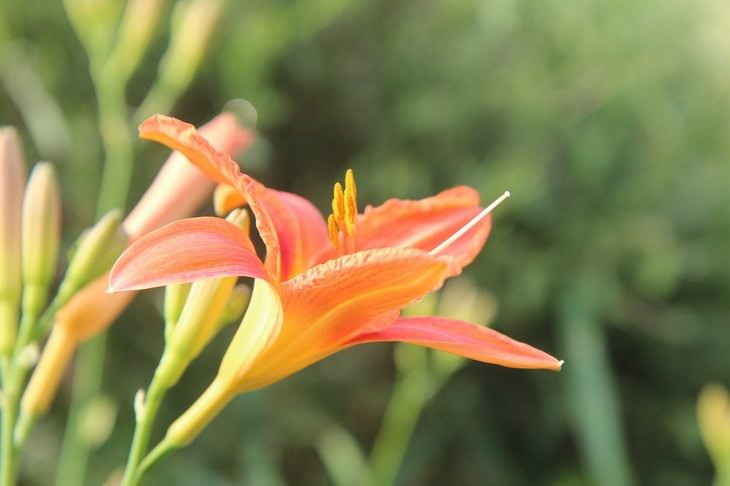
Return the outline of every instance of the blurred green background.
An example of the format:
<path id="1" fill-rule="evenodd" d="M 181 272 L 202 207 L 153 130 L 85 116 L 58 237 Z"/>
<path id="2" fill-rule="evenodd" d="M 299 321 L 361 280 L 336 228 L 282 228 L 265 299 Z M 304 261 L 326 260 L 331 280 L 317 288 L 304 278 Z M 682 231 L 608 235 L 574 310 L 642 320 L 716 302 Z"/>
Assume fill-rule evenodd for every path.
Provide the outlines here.
<path id="1" fill-rule="evenodd" d="M 241 164 L 267 185 L 304 194 L 326 212 L 332 184 L 351 166 L 359 179 L 360 201 L 377 204 L 389 197 L 420 198 L 457 184 L 474 185 L 488 202 L 508 188 L 514 196 L 496 212 L 494 230 L 483 253 L 464 274 L 498 302 L 493 327 L 567 360 L 562 373 L 516 371 L 472 363 L 459 371 L 424 408 L 396 484 L 521 485 L 709 484 L 714 473 L 696 427 L 695 406 L 698 390 L 708 381 L 730 382 L 730 6 L 722 0 L 543 0 L 261 0 L 228 2 L 196 77 L 170 113 L 199 125 L 212 117 L 231 99 L 244 98 L 257 109 L 260 140 Z M 332 479 L 320 453 L 327 432 L 346 430 L 367 455 L 377 433 L 395 379 L 392 345 L 374 345 L 347 351 L 267 389 L 240 397 L 189 447 L 168 458 L 152 471 L 148 484 L 330 484 Z M 64 241 L 69 245 L 94 218 L 103 155 L 98 134 L 95 97 L 87 57 L 59 2 L 4 1 L 0 6 L 0 123 L 20 128 L 28 160 L 48 159 L 58 163 L 64 195 Z M 148 383 L 163 344 L 159 293 L 142 294 L 111 330 L 102 389 L 119 411 L 112 435 L 93 452 L 87 484 L 100 484 L 125 460 L 132 427 L 132 396 Z M 25 459 L 24 484 L 51 484 L 73 383 L 68 379 L 51 413 L 35 430 Z M 212 378 L 231 330 L 219 337 L 170 394 L 159 421 L 161 427 L 182 412 Z M 131 108 L 140 103 L 154 77 L 168 38 L 170 1 L 149 50 L 126 90 Z M 138 199 L 164 159 L 165 151 L 151 143 L 137 143 L 130 206 Z"/>

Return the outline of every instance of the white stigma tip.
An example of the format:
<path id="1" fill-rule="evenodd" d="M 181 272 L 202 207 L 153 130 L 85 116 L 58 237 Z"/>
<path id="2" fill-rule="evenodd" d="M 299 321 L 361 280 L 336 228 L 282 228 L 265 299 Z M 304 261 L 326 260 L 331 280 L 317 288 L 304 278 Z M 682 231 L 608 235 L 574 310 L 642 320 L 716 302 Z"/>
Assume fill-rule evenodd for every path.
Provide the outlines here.
<path id="1" fill-rule="evenodd" d="M 502 195 L 485 208 L 477 215 L 435 248 L 428 253 L 431 255 L 435 255 L 452 244 L 483 219 L 489 214 L 501 203 L 511 195 L 510 191 L 505 191 Z"/>

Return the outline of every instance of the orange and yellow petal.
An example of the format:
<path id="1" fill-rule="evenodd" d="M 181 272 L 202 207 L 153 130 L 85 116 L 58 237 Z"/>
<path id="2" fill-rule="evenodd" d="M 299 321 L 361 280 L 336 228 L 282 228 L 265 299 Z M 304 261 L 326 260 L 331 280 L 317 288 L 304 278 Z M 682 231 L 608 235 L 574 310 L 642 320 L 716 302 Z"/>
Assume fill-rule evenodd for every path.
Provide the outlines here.
<path id="1" fill-rule="evenodd" d="M 219 218 L 204 217 L 177 221 L 148 234 L 134 242 L 119 258 L 112 269 L 109 281 L 109 291 L 136 290 L 160 286 L 172 283 L 187 282 L 210 277 L 234 276 L 245 276 L 266 279 L 270 278 L 263 265 L 256 255 L 248 235 L 235 225 Z"/>
<path id="2" fill-rule="evenodd" d="M 135 239 L 163 225 L 192 214 L 210 194 L 213 184 L 207 175 L 190 163 L 184 155 L 177 151 L 172 153 L 160 170 L 154 181 L 124 222 L 124 228 L 131 240 Z M 200 128 L 199 133 L 214 147 L 222 152 L 233 155 L 243 152 L 251 145 L 254 139 L 254 133 L 239 126 L 237 117 L 231 113 L 222 113 Z M 154 117 L 147 122 L 146 131 L 151 131 L 154 125 L 165 122 Z"/>
<path id="3" fill-rule="evenodd" d="M 214 193 L 214 209 L 216 214 L 222 217 L 235 208 L 239 208 L 244 206 L 247 204 L 246 200 L 240 192 L 232 186 L 228 184 L 220 184 L 216 186 Z"/>
<path id="4" fill-rule="evenodd" d="M 276 341 L 259 359 L 246 377 L 247 386 L 257 386 L 275 381 L 336 351 L 342 343 L 366 330 L 374 331 L 397 319 L 399 310 L 439 287 L 447 276 L 448 266 L 442 261 L 419 250 L 403 248 L 389 248 L 365 251 L 343 256 L 317 266 L 282 284 L 279 289 L 284 310 L 284 323 Z"/>
<path id="5" fill-rule="evenodd" d="M 357 222 L 357 232 L 356 236 L 358 249 L 393 247 L 410 247 L 428 251 L 432 250 L 476 216 L 482 210 L 479 206 L 479 194 L 473 189 L 463 185 L 443 191 L 432 197 L 419 200 L 408 200 L 392 199 L 377 207 L 368 206 Z M 453 259 L 458 269 L 467 265 L 474 259 L 484 245 L 491 229 L 491 218 L 487 216 L 455 242 L 439 252 L 439 256 Z"/>
<path id="6" fill-rule="evenodd" d="M 140 124 L 140 138 L 157 141 L 183 153 L 186 157 L 216 182 L 229 184 L 235 188 L 247 201 L 256 218 L 257 228 L 267 250 L 265 263 L 268 272 L 282 281 L 302 269 L 302 262 L 310 260 L 310 255 L 300 253 L 326 237 L 327 229 L 323 218 L 315 208 L 304 199 L 294 195 L 284 196 L 280 192 L 271 190 L 249 176 L 240 172 L 237 164 L 227 155 L 214 149 L 191 125 L 170 117 L 156 115 Z"/>
<path id="7" fill-rule="evenodd" d="M 275 193 L 283 206 L 282 210 L 272 218 L 280 241 L 280 266 L 279 279 L 285 281 L 301 273 L 315 264 L 315 259 L 322 249 L 330 245 L 327 226 L 319 210 L 305 198 L 292 193 L 277 191 L 269 191 Z"/>
<path id="8" fill-rule="evenodd" d="M 463 321 L 433 316 L 427 317 L 404 317 L 399 319 L 382 329 L 365 332 L 350 339 L 346 346 L 376 342 L 405 342 L 444 351 L 478 361 L 514 368 L 560 370 L 562 362 L 542 351 L 529 345 L 515 340 L 492 329 Z"/>

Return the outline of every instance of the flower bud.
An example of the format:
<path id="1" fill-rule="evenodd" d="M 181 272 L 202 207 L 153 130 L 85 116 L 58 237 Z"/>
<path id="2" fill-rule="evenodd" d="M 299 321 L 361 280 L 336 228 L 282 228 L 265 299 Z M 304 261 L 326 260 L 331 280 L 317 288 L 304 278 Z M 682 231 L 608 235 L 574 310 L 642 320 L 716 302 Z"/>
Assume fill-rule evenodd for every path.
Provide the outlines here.
<path id="1" fill-rule="evenodd" d="M 234 287 L 231 295 L 227 301 L 218 324 L 219 329 L 235 321 L 240 321 L 240 320 L 250 301 L 251 295 L 251 287 L 246 284 L 239 284 Z"/>
<path id="2" fill-rule="evenodd" d="M 222 0 L 184 0 L 177 3 L 173 16 L 170 45 L 160 65 L 160 72 L 161 84 L 181 88 L 186 87 L 192 79 L 199 66 L 212 34 L 222 11 L 223 4 Z"/>
<path id="3" fill-rule="evenodd" d="M 700 393 L 697 404 L 697 414 L 701 436 L 718 473 L 718 479 L 717 484 L 725 484 L 726 476 L 730 471 L 730 394 L 725 386 L 715 383 L 710 383 L 704 387 Z"/>
<path id="4" fill-rule="evenodd" d="M 91 228 L 82 233 L 76 244 L 76 249 L 71 259 L 59 291 L 59 297 L 64 303 L 73 294 L 92 280 L 108 270 L 127 245 L 127 237 L 121 227 L 122 219 L 122 213 L 118 210 L 112 210 L 105 215 Z"/>
<path id="5" fill-rule="evenodd" d="M 21 256 L 20 252 L 21 232 L 21 210 L 25 180 L 25 172 L 24 161 L 17 133 L 13 127 L 0 127 L 0 355 L 5 355 L 11 350 L 16 338 L 18 319 L 18 308 L 21 292 Z"/>
<path id="6" fill-rule="evenodd" d="M 23 396 L 21 403 L 21 409 L 26 421 L 44 414 L 48 409 L 57 390 L 62 376 L 68 365 L 77 346 L 102 330 L 120 313 L 134 296 L 136 292 L 128 292 L 113 294 L 105 294 L 109 274 L 104 274 L 76 293 L 64 307 L 58 311 L 51 333 Z"/>
<path id="7" fill-rule="evenodd" d="M 164 306 L 165 332 L 165 342 L 169 342 L 173 333 L 190 291 L 191 283 L 178 283 L 169 285 L 165 287 Z"/>
<path id="8" fill-rule="evenodd" d="M 112 42 L 116 30 L 115 28 L 123 4 L 122 0 L 64 0 L 63 4 L 73 28 L 92 59 L 106 55 Z"/>
<path id="9" fill-rule="evenodd" d="M 164 386 L 170 387 L 176 383 L 187 366 L 201 351 L 219 329 L 219 322 L 238 277 L 222 277 L 201 280 L 193 283 L 187 296 L 186 301 L 176 325 L 171 333 L 155 377 Z M 243 230 L 248 231 L 249 220 L 246 212 L 238 210 L 231 213 L 227 220 L 238 226 Z"/>
<path id="10" fill-rule="evenodd" d="M 60 211 L 61 203 L 58 183 L 55 169 L 51 163 L 41 162 L 34 167 L 29 179 L 22 208 L 22 270 L 24 286 L 23 291 L 23 311 L 36 316 L 45 304 L 47 290 L 54 275 L 58 256 L 60 237 Z"/>
<path id="11" fill-rule="evenodd" d="M 192 441 L 202 430 L 240 390 L 239 378 L 243 377 L 258 356 L 268 348 L 272 341 L 272 336 L 276 336 L 280 330 L 283 319 L 283 310 L 277 290 L 267 281 L 257 279 L 254 283 L 250 304 L 222 360 L 217 376 L 206 390 L 187 411 L 171 424 L 164 439 L 164 444 L 170 447 L 181 447 Z M 262 321 L 271 325 L 261 326 Z"/>
<path id="12" fill-rule="evenodd" d="M 42 355 L 24 392 L 21 401 L 21 422 L 26 423 L 32 422 L 36 418 L 46 413 L 56 392 L 61 379 L 78 343 L 74 337 L 61 328 L 55 327 L 44 348 Z"/>
<path id="13" fill-rule="evenodd" d="M 173 152 L 162 167 L 155 179 L 139 202 L 124 221 L 124 228 L 131 241 L 163 225 L 193 213 L 202 202 L 208 199 L 214 186 L 212 181 L 179 152 Z M 219 115 L 199 129 L 200 133 L 217 149 L 233 156 L 246 150 L 254 140 L 254 133 L 240 127 L 238 118 L 234 114 L 226 112 Z"/>
<path id="14" fill-rule="evenodd" d="M 128 80 L 136 69 L 143 55 L 147 48 L 159 22 L 165 0 L 129 0 L 127 4 L 120 24 L 116 41 L 112 55 L 113 63 L 110 67 L 115 75 L 120 76 L 124 81 Z"/>

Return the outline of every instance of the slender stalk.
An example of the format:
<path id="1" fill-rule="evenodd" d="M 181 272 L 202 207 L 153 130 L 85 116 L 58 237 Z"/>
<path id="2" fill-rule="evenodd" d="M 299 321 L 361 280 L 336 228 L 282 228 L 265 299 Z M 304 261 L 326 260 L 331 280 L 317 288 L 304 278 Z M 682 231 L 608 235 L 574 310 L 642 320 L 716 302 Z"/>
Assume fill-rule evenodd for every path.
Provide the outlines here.
<path id="1" fill-rule="evenodd" d="M 99 104 L 99 116 L 100 132 L 103 146 L 106 155 L 97 206 L 97 217 L 101 217 L 111 209 L 119 208 L 124 209 L 130 184 L 133 163 L 132 140 L 126 117 L 127 108 L 124 93 L 124 85 L 119 83 L 114 70 L 105 70 L 103 74 L 94 77 Z"/>
<path id="2" fill-rule="evenodd" d="M 137 483 L 141 476 L 141 471 L 139 471 L 139 467 L 147 451 L 152 429 L 160 407 L 163 398 L 167 388 L 160 386 L 160 382 L 156 373 L 151 382 L 146 395 L 144 405 L 141 410 L 137 411 L 138 415 L 127 464 L 122 482 L 122 486 L 131 486 Z"/>
<path id="3" fill-rule="evenodd" d="M 134 476 L 132 485 L 137 485 L 141 481 L 142 477 L 150 467 L 177 448 L 164 438 L 141 462 Z"/>
<path id="4" fill-rule="evenodd" d="M 10 486 L 15 484 L 18 471 L 18 463 L 19 453 L 22 448 L 22 444 L 16 443 L 14 434 L 17 420 L 21 395 L 30 367 L 28 363 L 24 363 L 23 352 L 30 343 L 37 317 L 31 312 L 26 312 L 21 321 L 20 330 L 13 354 L 10 358 L 4 358 L 2 367 L 3 377 L 2 406 L 2 431 L 0 441 L 0 486 Z"/>
<path id="5" fill-rule="evenodd" d="M 4 388 L 3 390 L 2 423 L 0 462 L 0 486 L 11 486 L 15 484 L 17 472 L 16 455 L 16 449 L 13 440 L 13 431 L 18 412 L 19 392 L 12 368 L 7 359 L 4 357 L 3 372 L 3 380 Z"/>
<path id="6" fill-rule="evenodd" d="M 606 347 L 604 330 L 599 317 L 600 311 L 596 303 L 600 298 L 600 293 L 585 276 L 576 286 L 566 291 L 562 300 L 559 324 L 560 336 L 566 361 L 570 363 L 580 363 L 580 366 L 568 367 L 566 379 L 567 395 L 573 407 L 573 427 L 581 445 L 583 457 L 594 484 L 601 486 L 621 486 L 634 484 L 634 478 L 626 451 L 626 444 L 621 421 L 619 399 L 612 373 Z"/>
<path id="7" fill-rule="evenodd" d="M 388 486 L 395 483 L 401 465 L 422 410 L 431 395 L 427 366 L 420 366 L 399 376 L 397 380 L 370 456 L 369 465 L 371 484 L 381 486 Z"/>
<path id="8" fill-rule="evenodd" d="M 97 206 L 97 216 L 100 217 L 110 210 L 116 208 L 124 208 L 130 183 L 133 159 L 132 140 L 126 119 L 127 110 L 124 93 L 124 81 L 119 79 L 110 68 L 92 75 L 96 90 L 99 106 L 99 119 L 101 140 L 106 156 Z M 98 396 L 100 391 L 106 351 L 106 333 L 103 332 L 80 348 L 74 370 L 75 382 L 72 392 L 70 411 L 62 445 L 60 467 L 57 473 L 56 482 L 59 486 L 67 484 L 83 484 L 91 446 L 79 436 L 80 413 Z"/>
<path id="9" fill-rule="evenodd" d="M 55 481 L 56 486 L 63 486 L 71 484 L 84 484 L 89 455 L 90 445 L 80 434 L 83 411 L 88 410 L 87 405 L 98 396 L 101 386 L 107 335 L 103 333 L 80 347 L 74 369 L 74 379 L 69 409 L 69 415 L 64 433 Z"/>

